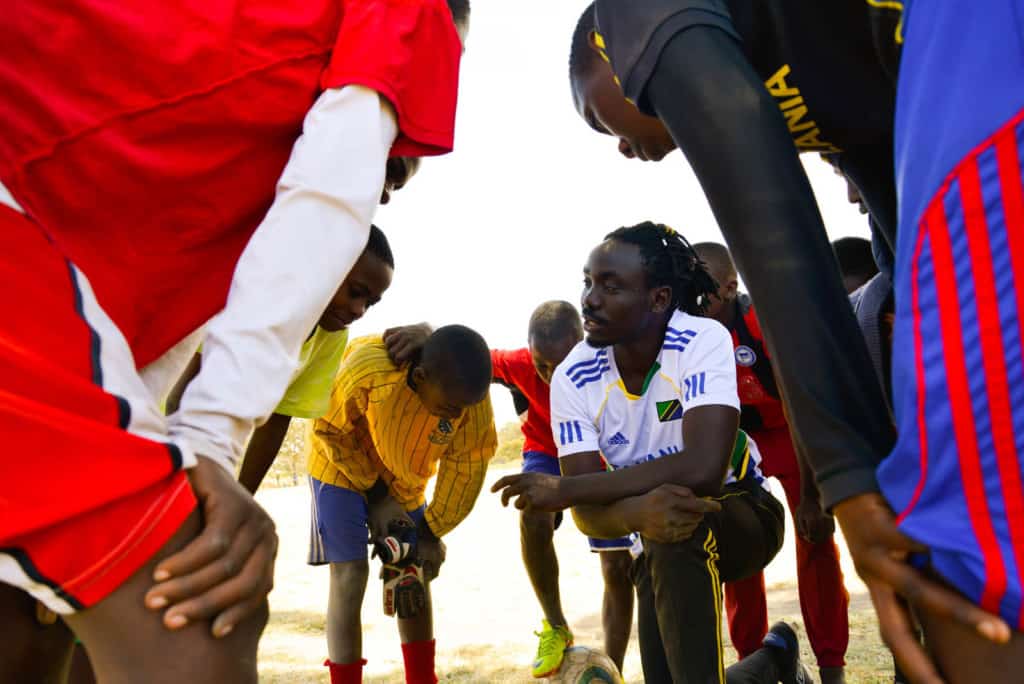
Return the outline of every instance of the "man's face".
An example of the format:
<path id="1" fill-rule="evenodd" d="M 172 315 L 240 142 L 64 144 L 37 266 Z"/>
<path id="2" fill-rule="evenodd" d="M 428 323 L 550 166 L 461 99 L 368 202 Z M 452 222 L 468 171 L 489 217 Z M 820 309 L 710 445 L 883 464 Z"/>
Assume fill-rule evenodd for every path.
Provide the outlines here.
<path id="1" fill-rule="evenodd" d="M 556 368 L 566 357 L 580 340 L 574 335 L 569 335 L 559 340 L 543 340 L 531 335 L 529 342 L 529 346 L 534 366 L 538 375 L 545 383 L 549 384 Z"/>
<path id="2" fill-rule="evenodd" d="M 451 383 L 445 382 L 444 373 L 438 372 L 420 365 L 413 370 L 413 378 L 416 388 L 416 393 L 426 409 L 433 415 L 446 420 L 453 421 L 459 418 L 465 409 L 483 400 L 486 393 L 486 389 L 483 395 L 474 396 L 459 387 L 452 387 Z"/>
<path id="3" fill-rule="evenodd" d="M 676 148 L 676 144 L 660 120 L 643 114 L 632 104 L 626 100 L 619 86 L 615 83 L 610 65 L 602 59 L 598 59 L 596 64 L 581 78 L 574 81 L 574 99 L 577 111 L 590 127 L 600 133 L 617 137 L 619 141 L 619 151 L 628 158 L 638 158 L 645 161 L 659 161 Z"/>
<path id="4" fill-rule="evenodd" d="M 868 214 L 868 208 L 861 195 L 859 190 L 849 178 L 845 178 L 847 185 L 847 193 L 849 203 L 856 205 L 860 214 L 864 215 Z"/>
<path id="5" fill-rule="evenodd" d="M 378 257 L 368 251 L 364 251 L 334 296 L 317 324 L 325 330 L 334 331 L 342 330 L 363 316 L 369 308 L 378 302 L 391 283 L 393 275 L 393 269 Z"/>
<path id="6" fill-rule="evenodd" d="M 640 337 L 666 309 L 671 297 L 669 287 L 647 288 L 639 246 L 609 240 L 602 243 L 591 252 L 584 270 L 584 286 L 581 301 L 586 341 L 593 346 L 600 347 L 629 342 Z"/>

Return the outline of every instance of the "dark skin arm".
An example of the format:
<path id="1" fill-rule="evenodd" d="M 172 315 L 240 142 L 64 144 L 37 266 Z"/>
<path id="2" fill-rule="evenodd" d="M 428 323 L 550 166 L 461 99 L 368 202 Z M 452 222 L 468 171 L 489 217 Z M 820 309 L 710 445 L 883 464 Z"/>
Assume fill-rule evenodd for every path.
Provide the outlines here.
<path id="1" fill-rule="evenodd" d="M 383 338 L 389 357 L 395 364 L 400 366 L 417 358 L 423 346 L 434 330 L 427 322 L 390 328 L 383 333 Z"/>
<path id="2" fill-rule="evenodd" d="M 575 521 L 579 530 L 590 537 L 612 539 L 624 536 L 634 531 L 635 501 L 633 497 L 628 497 L 606 505 L 583 504 L 575 506 L 571 509 Z M 569 455 L 558 460 L 563 477 L 580 477 L 593 473 L 603 473 L 604 469 L 599 452 L 593 451 Z"/>
<path id="3" fill-rule="evenodd" d="M 781 114 L 737 43 L 725 33 L 710 27 L 695 27 L 675 35 L 663 52 L 645 95 L 688 160 L 702 186 L 740 272 L 757 303 L 768 346 L 780 374 L 795 432 L 804 446 L 826 505 L 835 510 L 860 575 L 869 586 L 883 636 L 903 670 L 915 681 L 937 684 L 942 679 L 915 636 L 903 597 L 949 619 L 956 620 L 983 637 L 1003 644 L 1010 636 L 1007 625 L 905 564 L 907 554 L 922 548 L 897 530 L 893 512 L 878 492 L 873 470 L 895 442 L 893 431 L 868 353 L 845 295 L 813 194 Z"/>
<path id="4" fill-rule="evenodd" d="M 170 415 L 178 410 L 182 396 L 188 385 L 198 374 L 201 368 L 201 354 L 196 353 L 189 362 L 183 371 L 181 376 L 172 388 L 165 401 L 165 411 L 166 415 Z"/>
<path id="5" fill-rule="evenodd" d="M 291 420 L 289 416 L 275 413 L 271 415 L 267 422 L 255 430 L 244 455 L 239 475 L 239 481 L 250 494 L 255 494 L 270 468 L 284 440 Z M 201 355 L 197 353 L 192 358 L 166 399 L 166 413 L 171 414 L 177 410 L 180 400 L 188 385 L 201 370 Z"/>
<path id="6" fill-rule="evenodd" d="M 673 484 L 687 488 L 697 496 L 717 496 L 720 492 L 736 436 L 739 412 L 730 406 L 710 405 L 693 408 L 685 413 L 682 420 L 684 451 L 651 461 L 608 473 L 596 472 L 569 477 L 552 478 L 550 483 L 532 473 L 502 477 L 492 488 L 492 492 L 502 490 L 503 505 L 516 496 L 516 508 L 529 510 L 554 511 L 585 505 L 605 505 L 630 497 L 646 494 L 664 484 Z"/>
<path id="7" fill-rule="evenodd" d="M 281 447 L 290 425 L 291 417 L 286 415 L 275 413 L 264 424 L 255 430 L 247 448 L 244 456 L 239 474 L 239 481 L 245 489 L 254 495 L 274 461 Z"/>
<path id="8" fill-rule="evenodd" d="M 625 536 L 635 531 L 640 533 L 645 538 L 664 543 L 678 542 L 687 539 L 702 520 L 705 513 L 720 510 L 720 505 L 715 502 L 696 497 L 690 489 L 674 484 L 663 484 L 640 496 L 631 496 L 607 505 L 584 504 L 572 508 L 573 517 L 580 531 L 592 537 L 611 539 Z M 597 451 L 569 455 L 559 460 L 564 477 L 577 477 L 592 473 L 604 473 L 602 459 Z"/>

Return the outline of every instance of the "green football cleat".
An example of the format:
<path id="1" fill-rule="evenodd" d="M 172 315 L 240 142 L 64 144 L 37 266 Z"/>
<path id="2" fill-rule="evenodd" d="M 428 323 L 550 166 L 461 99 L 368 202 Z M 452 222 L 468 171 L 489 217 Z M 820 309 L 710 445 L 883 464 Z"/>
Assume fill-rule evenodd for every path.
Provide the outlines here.
<path id="1" fill-rule="evenodd" d="M 533 663 L 532 676 L 536 678 L 543 678 L 554 674 L 561 666 L 565 649 L 573 645 L 573 637 L 567 626 L 552 627 L 547 620 L 542 620 L 543 630 L 534 634 L 540 638 L 536 657 Z"/>

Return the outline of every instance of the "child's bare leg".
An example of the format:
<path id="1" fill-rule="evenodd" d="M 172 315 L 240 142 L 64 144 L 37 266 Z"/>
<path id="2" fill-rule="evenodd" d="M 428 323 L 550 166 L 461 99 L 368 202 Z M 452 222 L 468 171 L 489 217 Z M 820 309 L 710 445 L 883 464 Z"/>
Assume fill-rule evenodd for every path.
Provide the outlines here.
<path id="1" fill-rule="evenodd" d="M 429 581 L 424 585 L 425 593 L 425 607 L 415 618 L 397 619 L 401 642 L 405 644 L 421 641 L 429 641 L 433 640 L 432 606 Z"/>
<path id="2" fill-rule="evenodd" d="M 632 559 L 629 551 L 621 550 L 600 552 L 604 589 L 602 611 L 605 651 L 621 672 L 631 632 L 634 608 L 634 587 L 629 575 Z"/>
<path id="3" fill-rule="evenodd" d="M 36 613 L 41 607 L 37 600 L 19 589 L 5 584 L 0 584 L 0 645 L 0 682 L 32 681 L 41 684 L 62 684 L 65 680 L 74 641 L 74 636 L 63 622 L 57 619 L 51 624 L 42 624 Z"/>
<path id="4" fill-rule="evenodd" d="M 354 663 L 362 659 L 361 616 L 361 607 L 367 584 L 369 569 L 368 560 L 364 560 L 330 563 L 330 590 L 327 617 L 327 630 L 328 652 L 330 660 L 335 663 Z"/>
<path id="5" fill-rule="evenodd" d="M 567 622 L 561 606 L 559 586 L 559 566 L 553 542 L 553 536 L 555 528 L 555 514 L 549 513 L 523 512 L 520 518 L 521 546 L 523 562 L 545 617 L 552 626 L 565 626 Z"/>

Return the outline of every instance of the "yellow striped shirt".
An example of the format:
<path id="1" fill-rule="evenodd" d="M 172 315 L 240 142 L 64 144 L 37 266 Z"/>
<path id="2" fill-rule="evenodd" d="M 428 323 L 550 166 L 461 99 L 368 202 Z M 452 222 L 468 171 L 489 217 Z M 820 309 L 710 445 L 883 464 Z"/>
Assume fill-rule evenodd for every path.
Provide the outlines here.
<path id="1" fill-rule="evenodd" d="M 489 397 L 463 411 L 458 419 L 448 422 L 429 413 L 407 382 L 408 367 L 397 367 L 390 361 L 380 335 L 353 340 L 346 350 L 332 390 L 330 410 L 312 423 L 307 467 L 311 476 L 326 483 L 362 492 L 370 488 L 379 477 L 389 484 L 390 494 L 409 511 L 425 504 L 425 491 L 429 478 L 438 475 L 432 500 L 426 511 L 426 522 L 437 536 L 443 535 L 458 525 L 470 512 L 482 487 L 489 459 L 493 456 L 497 443 L 492 409 Z"/>

